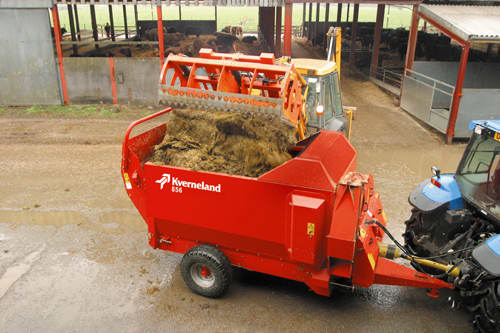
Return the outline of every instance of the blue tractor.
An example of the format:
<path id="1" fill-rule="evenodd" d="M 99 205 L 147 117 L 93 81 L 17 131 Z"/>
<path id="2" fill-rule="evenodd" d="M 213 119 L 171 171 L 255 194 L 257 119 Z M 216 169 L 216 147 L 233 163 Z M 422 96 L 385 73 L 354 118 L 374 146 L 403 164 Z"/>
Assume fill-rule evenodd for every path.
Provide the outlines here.
<path id="1" fill-rule="evenodd" d="M 472 121 L 469 127 L 473 133 L 455 174 L 441 174 L 438 168 L 432 167 L 433 177 L 422 182 L 409 196 L 409 202 L 413 207 L 411 216 L 407 222 L 404 237 L 406 250 L 415 256 L 431 258 L 442 263 L 454 265 L 450 271 L 442 272 L 413 263 L 416 269 L 433 275 L 451 283 L 456 287 L 456 296 L 451 299 L 453 305 L 463 305 L 473 313 L 473 324 L 476 331 L 483 332 L 500 332 L 500 153 L 500 120 Z M 452 276 L 451 271 L 457 267 L 461 274 Z"/>

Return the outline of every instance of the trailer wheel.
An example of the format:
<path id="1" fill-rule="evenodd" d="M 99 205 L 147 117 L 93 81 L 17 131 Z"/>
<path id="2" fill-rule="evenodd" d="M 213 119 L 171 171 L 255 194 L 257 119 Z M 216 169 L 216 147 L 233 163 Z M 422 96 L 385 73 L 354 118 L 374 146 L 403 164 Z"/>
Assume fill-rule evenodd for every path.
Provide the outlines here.
<path id="1" fill-rule="evenodd" d="M 183 279 L 186 284 L 193 292 L 206 297 L 217 298 L 223 295 L 227 290 L 232 280 L 232 269 L 231 264 L 227 257 L 219 250 L 212 246 L 206 245 L 200 245 L 192 248 L 184 254 L 181 263 L 181 272 Z"/>

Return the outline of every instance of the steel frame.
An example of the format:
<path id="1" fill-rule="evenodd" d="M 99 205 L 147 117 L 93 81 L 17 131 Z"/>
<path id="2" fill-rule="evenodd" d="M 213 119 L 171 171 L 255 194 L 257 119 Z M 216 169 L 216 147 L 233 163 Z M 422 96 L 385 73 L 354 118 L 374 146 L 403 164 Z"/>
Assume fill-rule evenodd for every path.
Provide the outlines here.
<path id="1" fill-rule="evenodd" d="M 458 42 L 462 47 L 461 55 L 453 97 L 446 133 L 446 139 L 447 143 L 451 143 L 454 135 L 456 122 L 461 98 L 463 85 L 466 69 L 470 47 L 470 42 L 464 40 L 436 21 L 424 14 L 418 11 L 418 4 L 413 7 L 412 21 L 405 64 L 405 69 L 404 73 L 412 69 L 415 55 L 415 51 L 417 39 L 418 22 L 420 18 L 429 23 L 452 39 Z"/>

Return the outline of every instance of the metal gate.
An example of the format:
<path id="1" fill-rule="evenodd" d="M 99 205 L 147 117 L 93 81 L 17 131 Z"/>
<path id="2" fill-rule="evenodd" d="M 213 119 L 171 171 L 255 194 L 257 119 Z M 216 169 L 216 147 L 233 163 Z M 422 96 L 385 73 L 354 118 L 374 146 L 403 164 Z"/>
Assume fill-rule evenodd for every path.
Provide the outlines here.
<path id="1" fill-rule="evenodd" d="M 47 9 L 12 9 L 0 8 L 0 105 L 61 104 L 61 98 L 60 91 L 50 27 L 49 13 Z"/>

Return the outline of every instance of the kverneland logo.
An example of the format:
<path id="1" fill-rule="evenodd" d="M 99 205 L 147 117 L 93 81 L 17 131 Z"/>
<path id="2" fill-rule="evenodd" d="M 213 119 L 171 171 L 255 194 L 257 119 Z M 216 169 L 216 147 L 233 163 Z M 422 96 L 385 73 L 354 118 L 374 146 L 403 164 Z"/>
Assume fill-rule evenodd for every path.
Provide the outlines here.
<path id="1" fill-rule="evenodd" d="M 170 182 L 171 177 L 170 174 L 163 174 L 161 179 L 155 181 L 155 182 L 160 184 L 160 189 L 163 189 L 164 185 Z"/>
<path id="2" fill-rule="evenodd" d="M 207 191 L 221 193 L 221 184 L 214 185 L 205 183 L 204 181 L 199 182 L 195 182 L 187 181 L 183 180 L 165 173 L 161 178 L 155 181 L 155 182 L 160 184 L 160 189 L 163 190 L 165 184 L 171 183 L 172 188 L 172 192 L 182 193 L 182 188 L 186 188 Z"/>

